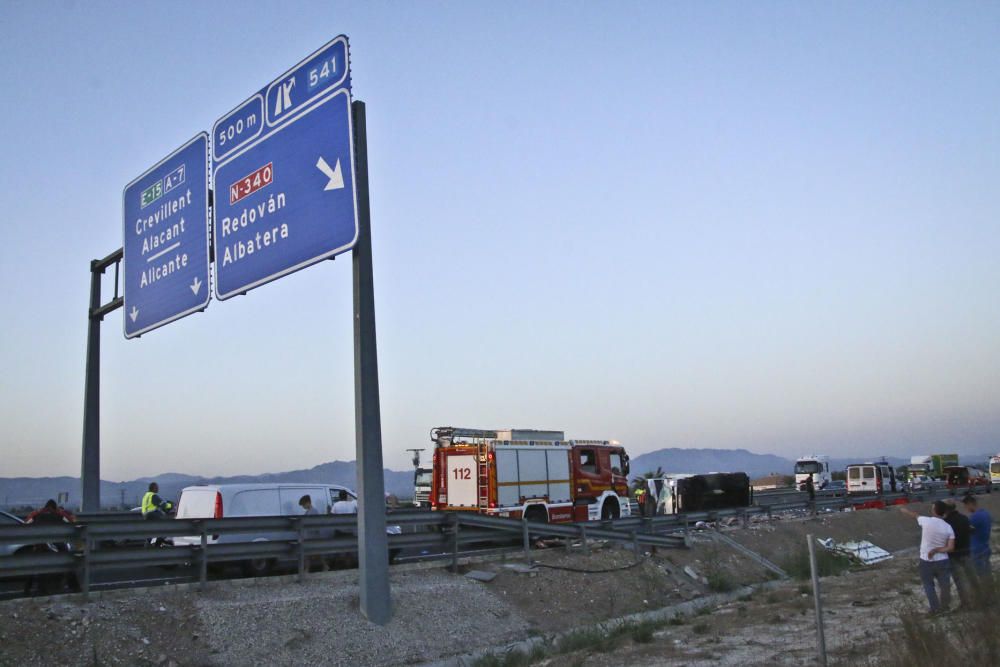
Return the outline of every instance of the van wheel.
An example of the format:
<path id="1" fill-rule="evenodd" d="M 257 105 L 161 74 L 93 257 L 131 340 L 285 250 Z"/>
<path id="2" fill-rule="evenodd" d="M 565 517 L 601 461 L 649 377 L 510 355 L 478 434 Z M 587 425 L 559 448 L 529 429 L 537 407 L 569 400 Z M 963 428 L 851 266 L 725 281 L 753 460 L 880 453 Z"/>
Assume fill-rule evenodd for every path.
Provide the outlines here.
<path id="1" fill-rule="evenodd" d="M 602 506 L 601 517 L 602 520 L 617 520 L 620 516 L 620 509 L 617 503 L 614 503 L 607 499 Z"/>
<path id="2" fill-rule="evenodd" d="M 548 523 L 548 516 L 544 507 L 538 506 L 529 507 L 523 516 L 525 521 L 541 523 Z"/>
<path id="3" fill-rule="evenodd" d="M 266 576 L 273 568 L 274 563 L 273 560 L 260 558 L 262 559 L 252 559 L 244 562 L 243 567 L 244 573 L 249 576 Z"/>

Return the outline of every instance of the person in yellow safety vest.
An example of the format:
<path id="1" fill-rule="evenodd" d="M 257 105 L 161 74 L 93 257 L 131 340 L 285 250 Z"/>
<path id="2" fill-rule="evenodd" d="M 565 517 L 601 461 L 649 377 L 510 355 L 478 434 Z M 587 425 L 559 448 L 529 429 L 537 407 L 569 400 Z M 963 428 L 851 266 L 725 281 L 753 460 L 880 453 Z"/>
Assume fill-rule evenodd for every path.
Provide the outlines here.
<path id="1" fill-rule="evenodd" d="M 144 495 L 142 501 L 141 509 L 143 517 L 147 519 L 159 519 L 166 518 L 167 513 L 172 510 L 172 503 L 163 500 L 158 494 L 158 484 L 154 482 L 149 484 L 148 490 Z"/>
<path id="2" fill-rule="evenodd" d="M 639 510 L 640 516 L 645 516 L 645 505 L 646 489 L 640 486 L 641 487 L 636 488 L 634 492 L 636 502 Z"/>
<path id="3" fill-rule="evenodd" d="M 141 510 L 144 519 L 151 520 L 155 520 L 166 519 L 169 512 L 174 508 L 171 502 L 163 500 L 158 494 L 159 489 L 157 483 L 153 482 L 149 484 L 148 490 L 144 495 L 142 499 Z M 153 538 L 153 546 L 159 546 L 164 543 L 164 539 L 160 537 Z"/>

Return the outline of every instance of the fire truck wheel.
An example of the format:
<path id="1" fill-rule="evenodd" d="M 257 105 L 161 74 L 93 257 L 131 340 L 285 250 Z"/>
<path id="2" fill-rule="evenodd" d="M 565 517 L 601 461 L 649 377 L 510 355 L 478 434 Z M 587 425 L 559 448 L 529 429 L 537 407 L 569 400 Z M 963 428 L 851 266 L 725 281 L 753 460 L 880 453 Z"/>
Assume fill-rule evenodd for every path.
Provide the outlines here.
<path id="1" fill-rule="evenodd" d="M 601 516 L 602 520 L 617 520 L 620 516 L 620 509 L 617 504 L 610 500 L 606 500 L 602 507 Z"/>

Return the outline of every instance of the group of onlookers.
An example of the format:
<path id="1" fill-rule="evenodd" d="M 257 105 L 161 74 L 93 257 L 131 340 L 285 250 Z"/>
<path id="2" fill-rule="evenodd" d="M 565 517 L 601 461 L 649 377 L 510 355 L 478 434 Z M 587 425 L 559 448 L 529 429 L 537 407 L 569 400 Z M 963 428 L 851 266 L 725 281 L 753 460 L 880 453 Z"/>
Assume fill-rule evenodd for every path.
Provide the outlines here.
<path id="1" fill-rule="evenodd" d="M 990 545 L 991 517 L 987 510 L 979 507 L 975 496 L 968 495 L 961 501 L 966 513 L 960 512 L 953 502 L 938 500 L 932 503 L 932 516 L 922 516 L 903 506 L 901 511 L 916 518 L 922 530 L 919 554 L 919 570 L 921 581 L 929 603 L 931 616 L 949 611 L 951 599 L 951 580 L 955 583 L 962 609 L 968 609 L 991 597 L 992 579 L 990 564 Z"/>

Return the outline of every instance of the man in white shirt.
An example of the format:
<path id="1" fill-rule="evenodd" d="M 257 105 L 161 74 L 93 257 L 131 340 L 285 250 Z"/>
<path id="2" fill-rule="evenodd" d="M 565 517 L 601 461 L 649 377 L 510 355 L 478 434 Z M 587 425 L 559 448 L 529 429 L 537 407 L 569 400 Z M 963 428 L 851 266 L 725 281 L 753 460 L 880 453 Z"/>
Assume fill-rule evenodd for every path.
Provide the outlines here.
<path id="1" fill-rule="evenodd" d="M 332 510 L 332 514 L 357 514 L 357 501 L 351 498 L 345 489 L 339 491 L 338 501 L 334 503 Z"/>
<path id="2" fill-rule="evenodd" d="M 943 518 L 949 510 L 943 501 L 937 500 L 932 505 L 932 517 L 921 516 L 905 507 L 900 507 L 902 512 L 915 518 L 922 529 L 920 548 L 919 573 L 930 607 L 930 614 L 935 615 L 948 611 L 950 603 L 950 565 L 948 553 L 954 551 L 955 537 L 953 529 Z M 940 591 L 940 600 L 935 587 L 935 581 Z"/>

